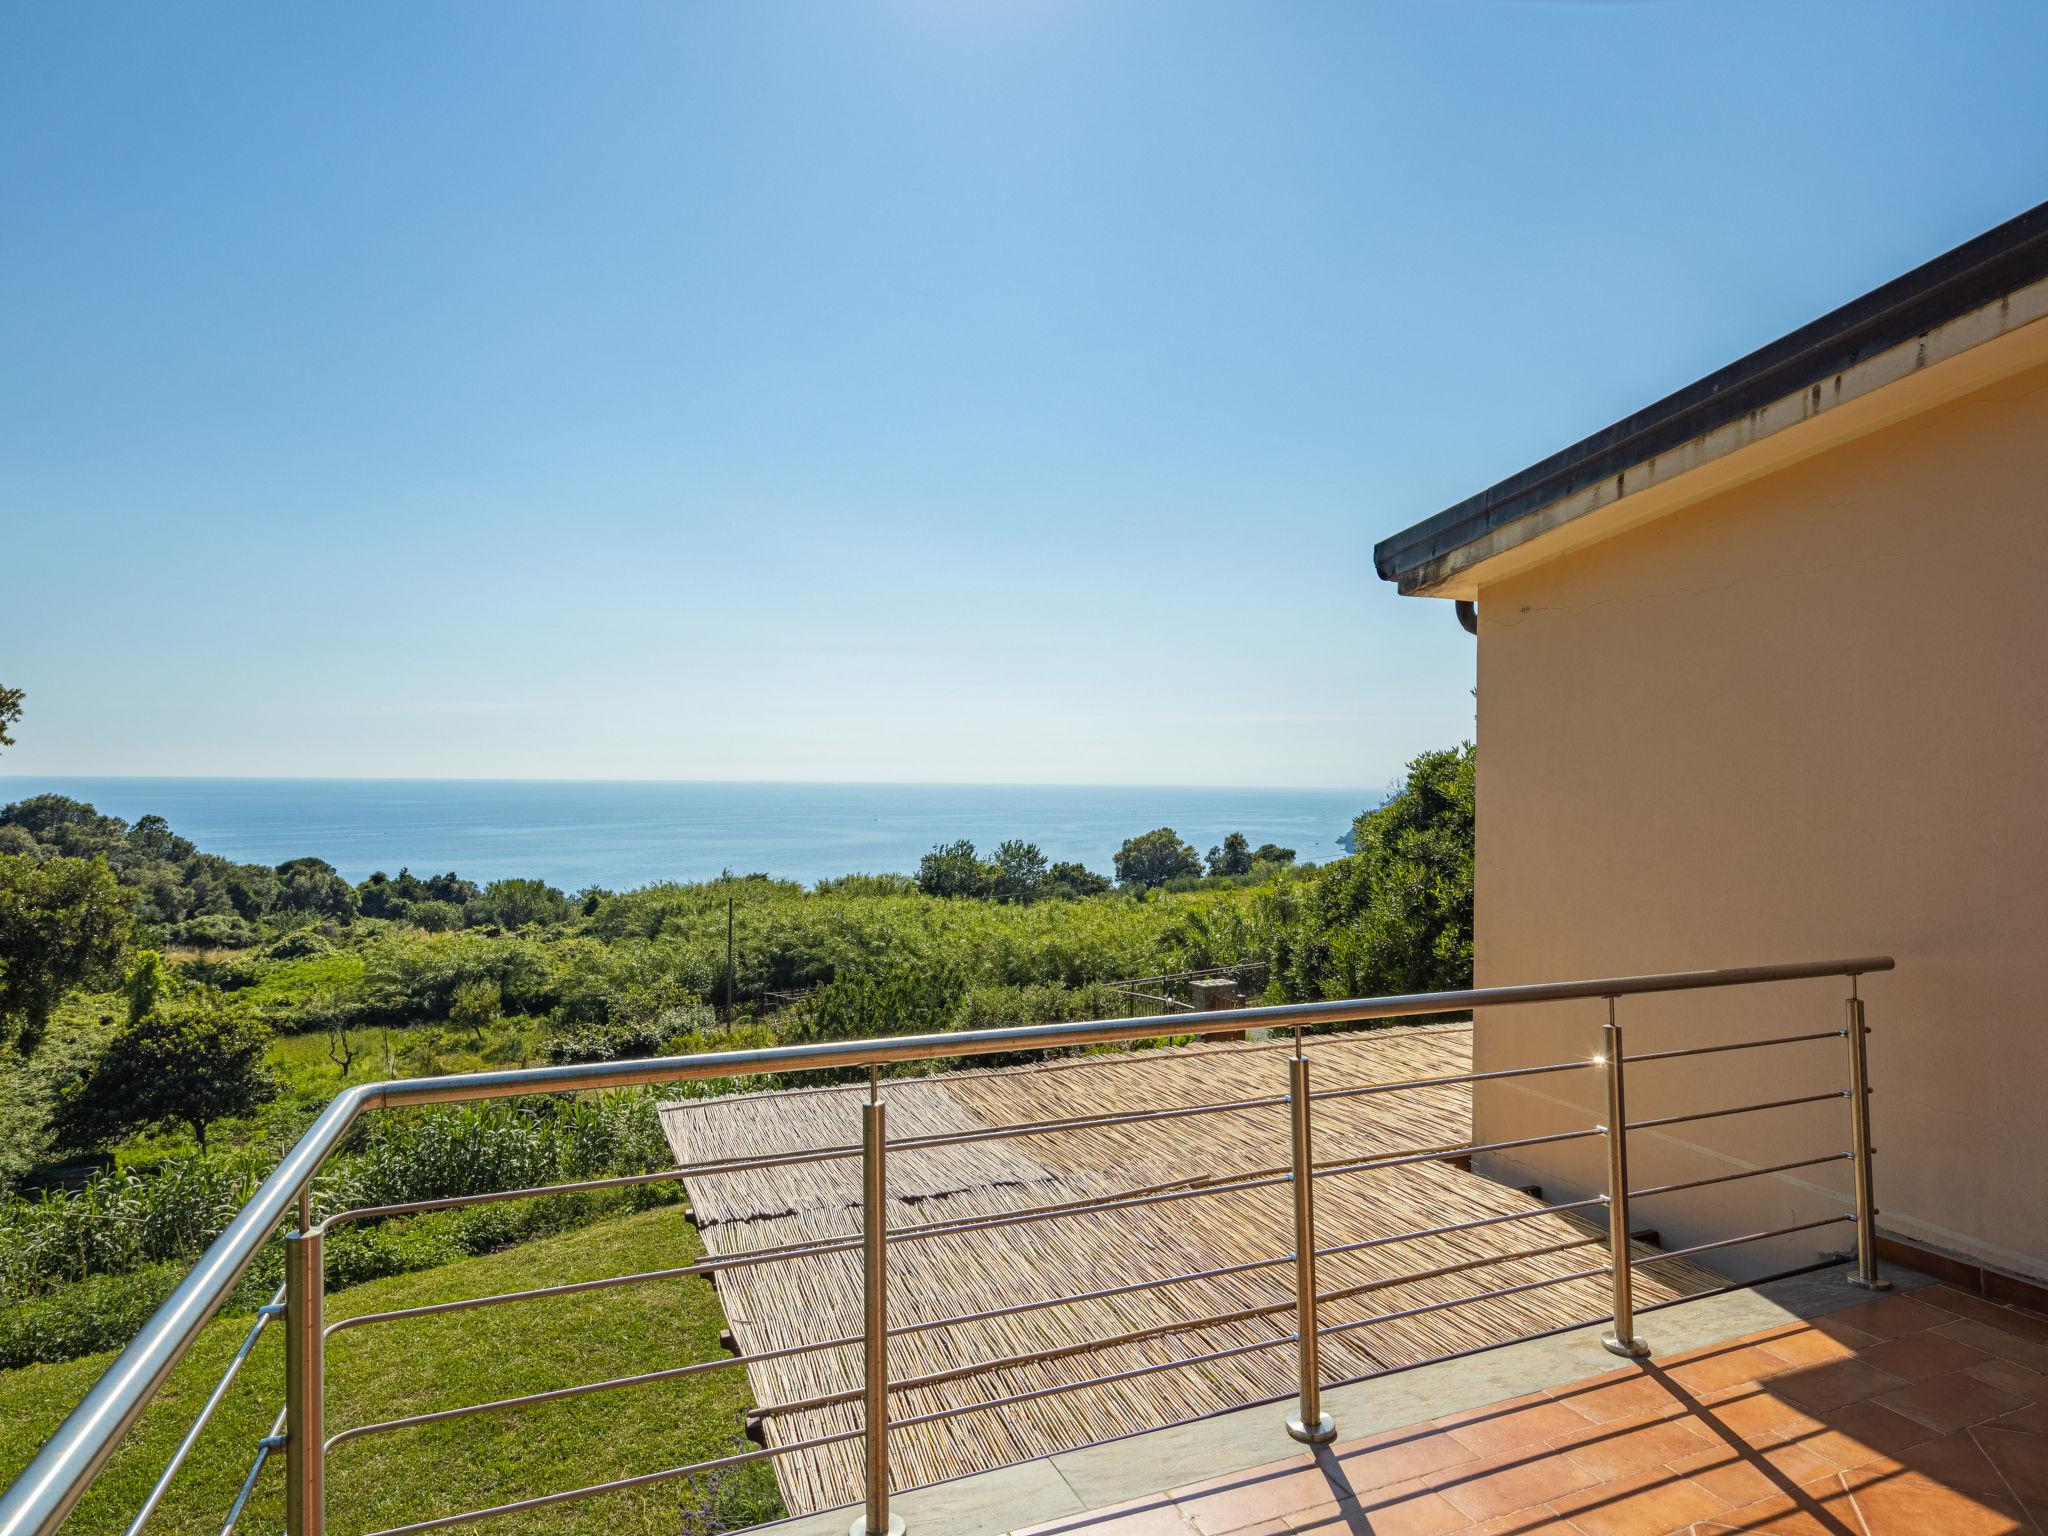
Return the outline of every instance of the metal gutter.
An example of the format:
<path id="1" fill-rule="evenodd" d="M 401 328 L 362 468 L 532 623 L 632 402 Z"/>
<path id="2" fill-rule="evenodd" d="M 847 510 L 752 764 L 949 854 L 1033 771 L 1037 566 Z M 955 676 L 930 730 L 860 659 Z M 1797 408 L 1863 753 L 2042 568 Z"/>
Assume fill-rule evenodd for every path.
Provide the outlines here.
<path id="1" fill-rule="evenodd" d="M 2048 278 L 2048 203 L 2044 203 L 1478 493 L 1378 543 L 1373 558 L 1379 577 L 1408 586 L 1422 568 L 1572 494 L 1603 482 L 1773 403 L 1822 384 L 1858 364 Z"/>

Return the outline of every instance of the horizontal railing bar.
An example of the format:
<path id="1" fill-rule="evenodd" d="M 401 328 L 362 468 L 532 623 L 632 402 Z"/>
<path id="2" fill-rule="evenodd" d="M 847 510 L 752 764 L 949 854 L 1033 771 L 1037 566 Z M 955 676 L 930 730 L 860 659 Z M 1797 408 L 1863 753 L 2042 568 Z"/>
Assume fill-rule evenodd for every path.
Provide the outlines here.
<path id="1" fill-rule="evenodd" d="M 859 1334 L 838 1339 L 782 1347 L 549 1390 L 355 1426 L 336 1433 L 325 1441 L 324 1448 L 329 1451 L 350 1440 L 372 1434 L 486 1413 L 654 1383 L 721 1369 L 741 1367 L 860 1343 Z"/>
<path id="2" fill-rule="evenodd" d="M 284 1290 L 281 1285 L 268 1305 L 258 1309 L 255 1320 L 172 1455 L 168 1463 L 127 1528 L 126 1536 L 137 1536 L 152 1516 L 245 1362 L 252 1352 L 263 1330 L 283 1304 Z"/>
<path id="3" fill-rule="evenodd" d="M 1574 1210 L 1604 1206 L 1607 1199 L 1602 1195 L 1560 1204 L 1548 1205 L 1435 1227 L 1368 1238 L 1317 1250 L 1319 1258 L 1340 1255 L 1366 1249 L 1532 1219 L 1548 1215 L 1560 1215 Z"/>
<path id="4" fill-rule="evenodd" d="M 1853 1152 L 1845 1151 L 1838 1153 L 1726 1174 L 1656 1186 L 1630 1191 L 1629 1198 L 1633 1200 L 1758 1177 L 1853 1159 Z"/>
<path id="5" fill-rule="evenodd" d="M 1697 1047 L 1688 1047 L 1650 1052 L 1625 1054 L 1622 1059 L 1626 1064 L 1714 1054 L 1814 1041 L 1846 1038 L 1847 1030 L 1833 1029 L 1771 1038 Z"/>
<path id="6" fill-rule="evenodd" d="M 857 1237 L 714 1257 L 689 1265 L 537 1288 L 370 1313 L 342 1319 L 325 1326 L 323 1337 L 370 1323 L 442 1314 L 561 1295 L 576 1294 L 628 1285 L 711 1275 L 727 1269 L 849 1251 L 861 1247 Z"/>
<path id="7" fill-rule="evenodd" d="M 861 1148 L 856 1146 L 826 1148 L 742 1158 L 713 1160 L 688 1166 L 645 1173 L 502 1191 L 490 1191 L 393 1204 L 354 1208 L 325 1217 L 319 1225 L 323 1231 L 342 1223 L 518 1199 L 587 1192 L 819 1162 L 859 1157 Z"/>
<path id="8" fill-rule="evenodd" d="M 1596 1065 L 1590 1059 L 1519 1068 L 1488 1071 L 1394 1082 L 1357 1085 L 1314 1091 L 1309 1095 L 1312 1100 L 1338 1099 L 1443 1086 L 1451 1086 L 1503 1079 L 1589 1069 Z M 1287 1102 L 1284 1096 L 1274 1102 Z"/>
<path id="9" fill-rule="evenodd" d="M 1496 1299 L 1550 1286 L 1584 1279 L 1603 1278 L 1611 1273 L 1611 1265 L 1602 1266 L 1555 1277 L 1548 1277 L 1507 1287 L 1446 1300 L 1320 1328 L 1317 1334 L 1326 1336 L 1384 1324 L 1480 1301 Z"/>
<path id="10" fill-rule="evenodd" d="M 958 1405 L 889 1421 L 889 1429 L 896 1430 L 958 1416 L 965 1413 L 1009 1406 L 1066 1392 L 1104 1386 L 1166 1371 L 1210 1363 L 1264 1350 L 1294 1344 L 1294 1335 L 1290 1333 L 1283 1337 L 1230 1347 L 1163 1362 L 1155 1362 L 1118 1372 L 1077 1382 L 1043 1387 L 980 1402 Z"/>
<path id="11" fill-rule="evenodd" d="M 1628 1122 L 1626 1128 L 1631 1131 L 1646 1129 L 1808 1104 L 1841 1100 L 1852 1096 L 1845 1089 L 1829 1092 L 1779 1100 Z"/>
<path id="12" fill-rule="evenodd" d="M 402 1536 L 464 1524 L 491 1517 L 547 1507 L 579 1499 L 723 1469 L 861 1437 L 863 1430 L 852 1430 L 809 1439 L 782 1446 L 762 1448 L 682 1466 L 538 1496 L 373 1532 L 369 1536 Z"/>
<path id="13" fill-rule="evenodd" d="M 221 1536 L 230 1536 L 252 1494 L 262 1470 L 273 1450 L 279 1447 L 287 1410 L 281 1408 L 267 1437 L 259 1438 L 256 1454 L 225 1519 Z"/>
<path id="14" fill-rule="evenodd" d="M 1690 1256 L 1696 1254 L 1857 1220 L 1852 1212 L 1813 1221 L 1707 1242 L 1630 1260 L 1634 1267 Z"/>
<path id="15" fill-rule="evenodd" d="M 0 1536 L 52 1536 L 293 1205 L 360 1115 L 372 1110 L 543 1093 L 573 1092 L 1031 1050 L 1058 1050 L 1168 1036 L 1203 1036 L 1270 1027 L 1289 1028 L 1465 1013 L 1469 1010 L 1864 975 L 1894 969 L 1890 956 L 1470 989 L 1109 1021 L 1085 1021 L 855 1041 L 826 1041 L 670 1057 L 512 1069 L 356 1085 L 336 1095 L 188 1274 L 0 1497 Z"/>

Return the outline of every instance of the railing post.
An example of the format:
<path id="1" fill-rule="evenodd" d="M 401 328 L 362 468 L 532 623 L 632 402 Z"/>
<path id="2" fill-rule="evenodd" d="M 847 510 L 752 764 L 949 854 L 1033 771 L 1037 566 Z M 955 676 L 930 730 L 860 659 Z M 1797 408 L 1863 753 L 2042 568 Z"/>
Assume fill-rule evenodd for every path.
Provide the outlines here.
<path id="1" fill-rule="evenodd" d="M 887 1212 L 885 1107 L 879 1096 L 879 1069 L 869 1066 L 870 1097 L 863 1107 L 863 1294 L 864 1300 L 865 1508 L 850 1528 L 850 1536 L 901 1536 L 905 1523 L 889 1510 L 887 1310 L 886 1285 Z"/>
<path id="2" fill-rule="evenodd" d="M 1612 1278 L 1612 1331 L 1600 1341 L 1609 1352 L 1631 1359 L 1649 1356 L 1651 1347 L 1634 1332 L 1630 1231 L 1626 1109 L 1623 1036 L 1615 1016 L 1615 998 L 1607 998 L 1608 1020 L 1603 1029 L 1606 1100 L 1607 1197 Z"/>
<path id="3" fill-rule="evenodd" d="M 309 1201 L 301 1200 L 299 1228 L 285 1236 L 285 1342 L 286 1526 L 287 1536 L 324 1536 L 324 1233 L 310 1221 Z"/>
<path id="4" fill-rule="evenodd" d="M 1312 1445 L 1329 1443 L 1337 1435 L 1332 1417 L 1321 1409 L 1316 1264 L 1309 1062 L 1304 1053 L 1301 1027 L 1295 1025 L 1295 1053 L 1290 1062 L 1291 1177 L 1294 1224 L 1299 1397 L 1297 1414 L 1286 1422 L 1287 1433 L 1295 1440 Z"/>
<path id="5" fill-rule="evenodd" d="M 1879 1276 L 1875 1251 L 1874 1188 L 1871 1159 L 1867 1049 L 1863 1002 L 1857 994 L 1857 978 L 1851 975 L 1851 995 L 1846 1001 L 1852 1136 L 1852 1148 L 1856 1228 L 1856 1271 L 1848 1283 L 1874 1291 L 1890 1289 L 1889 1282 Z"/>

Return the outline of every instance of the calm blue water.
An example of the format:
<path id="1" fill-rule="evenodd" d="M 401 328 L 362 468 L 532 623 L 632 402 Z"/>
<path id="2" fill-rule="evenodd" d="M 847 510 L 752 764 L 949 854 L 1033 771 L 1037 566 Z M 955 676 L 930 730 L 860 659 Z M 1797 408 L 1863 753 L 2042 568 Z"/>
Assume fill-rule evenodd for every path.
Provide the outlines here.
<path id="1" fill-rule="evenodd" d="M 129 820 L 154 812 L 206 851 L 244 862 L 276 863 L 305 854 L 326 858 L 351 880 L 407 866 L 421 875 L 453 869 L 474 880 L 535 875 L 571 891 L 592 883 L 620 890 L 656 881 L 711 879 L 727 868 L 809 882 L 852 872 L 911 871 L 933 844 L 967 837 L 986 854 L 1008 836 L 1035 841 L 1051 861 L 1075 860 L 1106 874 L 1124 838 L 1168 824 L 1203 853 L 1230 831 L 1296 848 L 1304 861 L 1323 862 L 1343 854 L 1339 840 L 1356 814 L 1385 798 L 1365 791 L 1121 787 L 660 782 L 102 778 L 46 779 L 0 774 L 0 803 L 47 791 L 67 794 Z"/>

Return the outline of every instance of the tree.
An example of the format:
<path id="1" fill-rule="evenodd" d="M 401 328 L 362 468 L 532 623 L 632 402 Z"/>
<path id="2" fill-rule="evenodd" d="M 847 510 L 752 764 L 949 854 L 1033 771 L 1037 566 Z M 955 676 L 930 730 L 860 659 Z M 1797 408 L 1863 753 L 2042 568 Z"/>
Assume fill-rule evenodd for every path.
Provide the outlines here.
<path id="1" fill-rule="evenodd" d="M 1470 743 L 1459 748 L 1423 754 L 1410 763 L 1404 785 L 1380 809 L 1359 815 L 1353 826 L 1354 855 L 1323 867 L 1313 879 L 1297 941 L 1285 961 L 1291 995 L 1337 997 L 1454 989 L 1470 986 L 1472 979 L 1475 755 Z"/>
<path id="2" fill-rule="evenodd" d="M 1297 859 L 1297 851 L 1268 842 L 1253 850 L 1251 857 L 1253 864 L 1291 864 Z"/>
<path id="3" fill-rule="evenodd" d="M 0 747 L 15 745 L 14 740 L 8 729 L 20 719 L 25 696 L 23 690 L 0 686 Z"/>
<path id="4" fill-rule="evenodd" d="M 63 993 L 75 986 L 112 984 L 125 949 L 132 919 L 129 894 L 122 890 L 104 860 L 0 855 L 0 1044 L 12 1037 L 23 1054 L 34 1048 Z"/>
<path id="5" fill-rule="evenodd" d="M 278 886 L 273 904 L 278 910 L 331 917 L 347 922 L 356 915 L 358 900 L 355 889 L 325 860 L 309 856 L 291 860 L 274 867 Z"/>
<path id="6" fill-rule="evenodd" d="M 997 873 L 996 867 L 978 860 L 974 843 L 963 839 L 947 845 L 938 845 L 920 860 L 917 882 L 924 894 L 941 897 L 982 897 L 988 895 L 996 883 Z"/>
<path id="7" fill-rule="evenodd" d="M 134 1129 L 174 1120 L 189 1127 L 203 1152 L 209 1127 L 223 1117 L 246 1114 L 276 1095 L 278 1086 L 266 1063 L 272 1032 L 251 1014 L 212 991 L 204 988 L 160 1001 L 116 1032 L 79 1094 L 66 1105 L 64 1116 L 73 1139 L 103 1141 Z"/>
<path id="8" fill-rule="evenodd" d="M 494 922 L 505 928 L 516 928 L 532 924 L 550 924 L 568 921 L 572 908 L 563 891 L 537 879 L 509 878 L 491 882 L 472 905 L 470 921 Z"/>
<path id="9" fill-rule="evenodd" d="M 1077 899 L 1104 894 L 1111 889 L 1111 880 L 1077 862 L 1060 862 L 1052 865 L 1046 875 L 1045 888 L 1048 895 L 1071 899 Z"/>
<path id="10" fill-rule="evenodd" d="M 1241 832 L 1234 831 L 1225 837 L 1220 846 L 1211 848 L 1207 858 L 1208 873 L 1212 876 L 1235 876 L 1249 873 L 1252 867 L 1253 859 L 1248 840 Z"/>
<path id="11" fill-rule="evenodd" d="M 1028 903 L 1043 896 L 1048 869 L 1044 854 L 1035 844 L 1017 839 L 1009 839 L 998 845 L 994 859 L 993 897 L 1000 902 Z"/>
<path id="12" fill-rule="evenodd" d="M 475 1043 L 479 1045 L 483 1043 L 485 1029 L 497 1020 L 501 1013 L 503 1002 L 500 984 L 494 979 L 481 978 L 459 983 L 455 989 L 450 1011 L 450 1024 L 469 1030 Z"/>
<path id="13" fill-rule="evenodd" d="M 1137 837 L 1127 839 L 1115 856 L 1116 879 L 1123 885 L 1144 888 L 1154 888 L 1176 878 L 1201 875 L 1202 863 L 1194 848 L 1187 844 L 1171 827 L 1162 827 Z"/>

